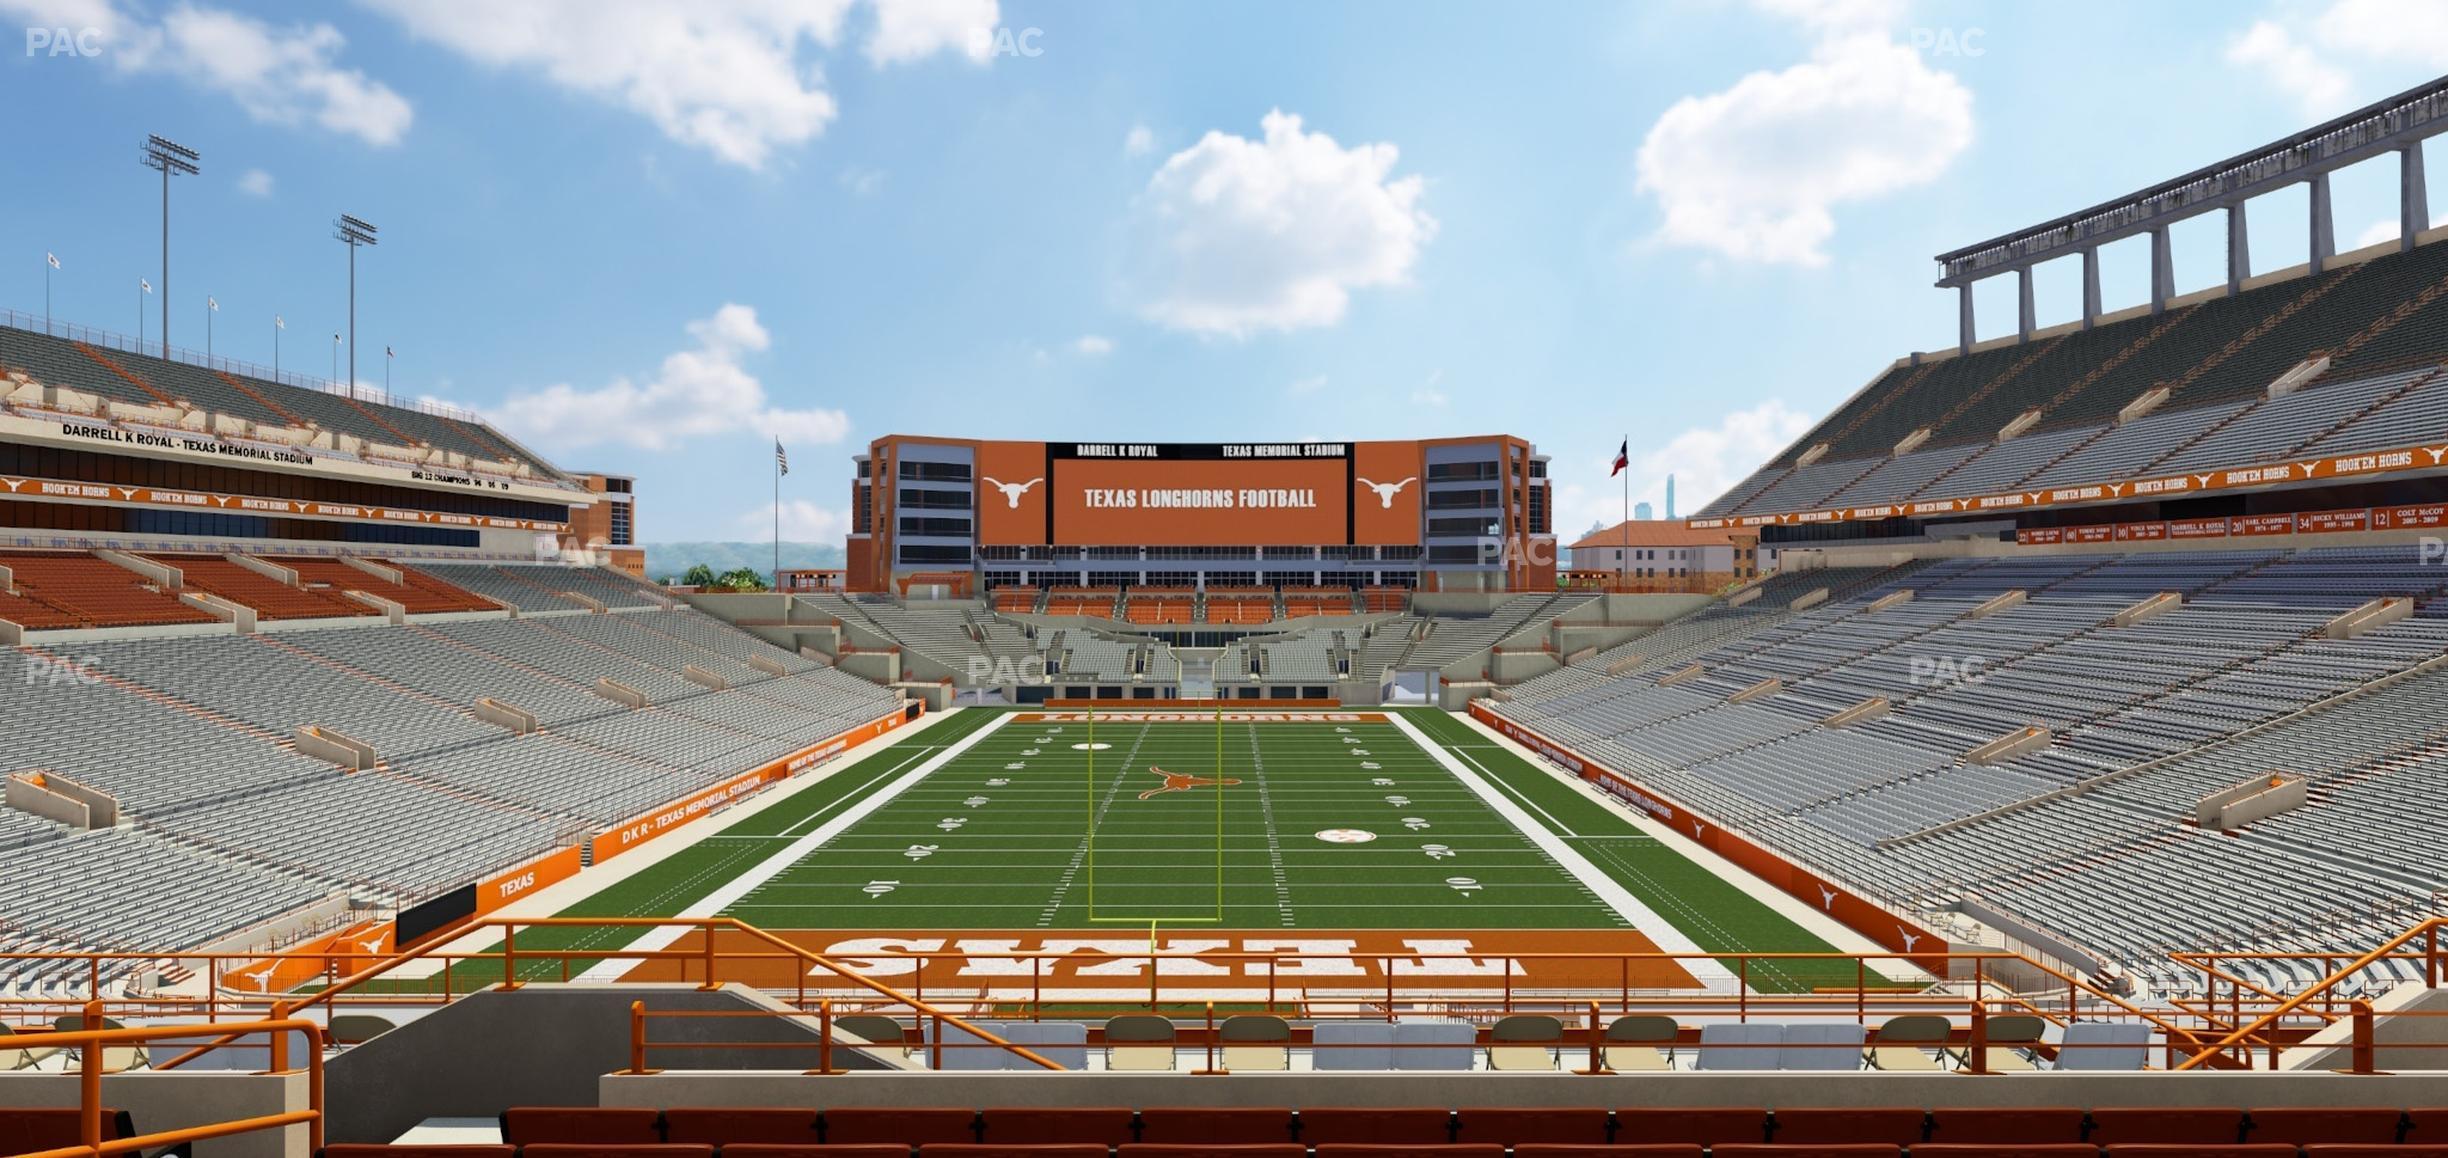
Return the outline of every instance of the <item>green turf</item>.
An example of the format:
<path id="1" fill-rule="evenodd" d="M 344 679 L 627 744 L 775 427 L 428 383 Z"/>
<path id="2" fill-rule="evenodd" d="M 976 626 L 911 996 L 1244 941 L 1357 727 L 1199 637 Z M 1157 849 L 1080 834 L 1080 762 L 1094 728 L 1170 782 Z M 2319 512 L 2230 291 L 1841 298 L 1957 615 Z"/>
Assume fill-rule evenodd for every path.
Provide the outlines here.
<path id="1" fill-rule="evenodd" d="M 1244 783 L 1140 795 L 1165 783 L 1148 768 L 1218 777 L 1218 729 L 1213 723 L 1097 724 L 1095 753 L 1070 747 L 1088 741 L 1088 725 L 1013 721 L 724 910 L 761 927 L 893 930 L 1144 928 L 1152 916 L 1176 927 L 1339 929 L 1621 928 L 1623 919 L 1402 733 L 1386 723 L 1225 724 L 1221 775 Z M 1394 709 L 1709 953 L 1826 952 L 1832 947 L 1743 890 L 1644 833 L 1628 817 L 1443 711 Z M 968 708 L 836 772 L 561 911 L 560 916 L 670 916 L 682 911 L 1004 713 Z M 1854 982 L 1851 962 L 1783 962 L 1751 966 L 1753 988 L 1782 992 Z M 614 950 L 636 936 L 632 929 L 537 930 L 519 937 L 521 950 Z M 451 986 L 461 991 L 499 978 L 495 962 L 473 962 L 452 971 Z M 1315 834 L 1344 827 L 1377 834 L 1366 844 L 1326 843 Z M 524 978 L 558 977 L 557 960 L 521 967 Z M 439 989 L 439 979 L 387 988 Z"/>
<path id="2" fill-rule="evenodd" d="M 1095 723 L 1031 723 L 1016 720 L 724 910 L 759 927 L 888 930 L 1078 928 L 1202 924 L 1223 928 L 1384 929 L 1622 928 L 1622 918 L 1399 730 L 1385 723 Z M 1165 791 L 1156 769 L 1241 783 Z M 1366 843 L 1331 843 L 1316 834 L 1332 829 L 1374 834 Z"/>
<path id="3" fill-rule="evenodd" d="M 741 874 L 791 839 L 778 834 L 807 822 L 820 823 L 882 783 L 995 719 L 991 711 L 962 711 L 929 725 L 926 729 L 866 755 L 858 764 L 798 788 L 792 796 L 763 811 L 734 821 L 715 836 L 675 852 L 657 864 L 582 899 L 554 915 L 558 917 L 630 917 L 674 915 Z M 520 933 L 517 943 L 521 951 L 615 948 L 634 940 L 640 930 L 615 928 L 541 928 Z M 491 983 L 502 977 L 497 961 L 476 961 L 453 967 L 449 980 L 454 992 Z M 545 980 L 559 977 L 563 965 L 555 960 L 521 965 L 520 977 Z M 433 993 L 444 986 L 439 976 L 429 981 L 377 983 L 380 989 Z M 593 959 L 574 959 L 567 968 L 573 977 L 594 963 Z M 686 840 L 685 829 L 666 840 Z M 499 952 L 498 943 L 485 951 Z"/>
<path id="4" fill-rule="evenodd" d="M 1533 815 L 1570 840 L 1581 853 L 1706 951 L 1730 953 L 1813 953 L 1834 951 L 1834 947 L 1742 888 L 1643 832 L 1621 808 L 1592 799 L 1566 781 L 1560 772 L 1527 760 L 1452 714 L 1416 708 L 1405 714 L 1421 731 L 1515 797 Z M 1755 962 L 1750 968 L 1752 987 L 1766 992 L 1855 985 L 1859 966 L 1850 961 Z M 1735 958 L 1724 958 L 1728 970 L 1739 967 Z"/>

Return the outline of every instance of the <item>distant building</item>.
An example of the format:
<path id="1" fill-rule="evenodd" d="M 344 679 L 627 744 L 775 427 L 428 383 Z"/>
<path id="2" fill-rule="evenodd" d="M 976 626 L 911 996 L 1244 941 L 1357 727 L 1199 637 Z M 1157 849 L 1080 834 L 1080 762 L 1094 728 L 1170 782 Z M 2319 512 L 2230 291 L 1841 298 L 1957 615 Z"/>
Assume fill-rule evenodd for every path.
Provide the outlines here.
<path id="1" fill-rule="evenodd" d="M 645 578 L 645 552 L 637 544 L 633 476 L 580 472 L 573 476 L 592 494 L 600 496 L 592 505 L 572 508 L 570 537 L 581 547 L 596 552 L 600 563 L 639 578 Z"/>
<path id="2" fill-rule="evenodd" d="M 843 568 L 784 568 L 776 574 L 775 590 L 788 593 L 841 593 L 846 589 L 847 570 Z"/>
<path id="3" fill-rule="evenodd" d="M 1632 517 L 1635 521 L 1644 522 L 1653 521 L 1653 506 L 1648 502 L 1644 501 L 1633 505 Z"/>
<path id="4" fill-rule="evenodd" d="M 1695 593 L 1713 592 L 1730 584 L 1754 578 L 1772 561 L 1761 560 L 1756 531 L 1741 529 L 1694 530 L 1680 520 L 1635 520 L 1593 532 L 1571 545 L 1571 567 L 1565 585 L 1633 591 Z"/>

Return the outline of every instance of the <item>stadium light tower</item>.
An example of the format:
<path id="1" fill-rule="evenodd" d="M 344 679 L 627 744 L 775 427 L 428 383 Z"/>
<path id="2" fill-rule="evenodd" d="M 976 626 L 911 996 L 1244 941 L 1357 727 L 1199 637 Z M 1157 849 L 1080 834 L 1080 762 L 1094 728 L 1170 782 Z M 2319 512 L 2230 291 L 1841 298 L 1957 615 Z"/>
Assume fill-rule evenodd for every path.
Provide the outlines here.
<path id="1" fill-rule="evenodd" d="M 162 177 L 161 307 L 162 311 L 161 336 L 165 357 L 169 347 L 168 325 L 170 300 L 168 287 L 169 215 L 169 180 L 174 174 L 195 175 L 199 173 L 200 156 L 196 151 L 156 135 L 148 135 L 142 162 L 145 167 L 157 170 Z"/>
<path id="2" fill-rule="evenodd" d="M 343 242 L 349 250 L 348 325 L 348 359 L 349 377 L 347 381 L 350 398 L 356 398 L 355 356 L 357 345 L 354 339 L 355 317 L 355 260 L 358 247 L 378 245 L 376 225 L 343 213 L 335 222 L 334 238 Z"/>

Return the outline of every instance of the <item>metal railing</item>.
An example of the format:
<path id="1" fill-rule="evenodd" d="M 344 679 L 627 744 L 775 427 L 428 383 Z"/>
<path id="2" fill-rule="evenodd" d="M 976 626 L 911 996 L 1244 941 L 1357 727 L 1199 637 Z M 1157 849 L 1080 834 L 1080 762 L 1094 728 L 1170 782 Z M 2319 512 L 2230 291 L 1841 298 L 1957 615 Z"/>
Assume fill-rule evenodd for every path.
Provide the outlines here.
<path id="1" fill-rule="evenodd" d="M 193 1034 L 194 1026 L 177 1024 L 12 1034 L 8 1039 L 10 1049 L 79 1051 L 79 1143 L 74 1146 L 27 1152 L 16 1158 L 103 1158 L 107 1155 L 163 1151 L 208 1139 L 302 1125 L 309 1129 L 308 1153 L 320 1152 L 324 1139 L 323 1028 L 300 1018 L 274 1018 L 216 1026 L 230 1034 L 225 1044 L 254 1033 L 267 1035 L 272 1053 L 268 1072 L 290 1072 L 287 1046 L 291 1032 L 303 1035 L 307 1042 L 308 1104 L 307 1109 L 105 1140 L 102 1135 L 102 1084 L 107 1050 Z M 93 1002 L 82 1012 L 79 1026 L 107 1025 L 100 1002 Z"/>
<path id="2" fill-rule="evenodd" d="M 347 383 L 264 366 L 256 363 L 141 339 L 104 329 L 48 319 L 13 309 L 0 308 L 0 325 L 80 342 L 99 348 L 139 354 L 213 370 L 463 422 L 484 423 L 484 419 L 473 412 L 434 401 L 399 397 L 374 386 L 359 384 L 352 390 Z"/>

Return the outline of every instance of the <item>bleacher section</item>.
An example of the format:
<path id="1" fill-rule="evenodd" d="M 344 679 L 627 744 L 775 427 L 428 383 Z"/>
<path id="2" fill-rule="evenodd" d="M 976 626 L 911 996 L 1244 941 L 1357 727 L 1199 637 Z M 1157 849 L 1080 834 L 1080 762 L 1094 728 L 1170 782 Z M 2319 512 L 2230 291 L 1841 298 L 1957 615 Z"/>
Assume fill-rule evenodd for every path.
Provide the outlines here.
<path id="1" fill-rule="evenodd" d="M 408 614 L 447 613 L 500 610 L 496 603 L 416 570 L 374 560 L 373 564 L 398 573 L 402 579 L 398 583 L 347 562 L 328 559 L 280 558 L 278 563 L 297 572 L 301 581 L 338 590 L 360 590 L 401 605 Z"/>
<path id="2" fill-rule="evenodd" d="M 2330 454 L 2413 445 L 2448 434 L 2448 380 L 2435 372 L 2448 357 L 2448 245 L 2434 244 L 2196 304 L 2160 317 L 2140 316 L 2087 330 L 1896 366 L 1764 467 L 1699 512 L 1699 516 L 1751 515 L 1977 495 L 2216 467 L 2246 466 L 2300 451 Z M 2331 362 L 2308 383 L 2273 400 L 2263 397 L 2272 383 L 2299 365 L 2326 355 Z M 2166 387 L 2164 402 L 2134 422 L 2115 424 L 2120 411 L 2156 387 Z M 2037 411 L 2015 438 L 1996 440 L 2010 422 Z M 1923 429 L 1929 434 L 1902 456 L 1892 450 Z M 1822 445 L 1819 459 L 1803 466 L 1800 457 Z"/>
<path id="3" fill-rule="evenodd" d="M 19 650 L 34 679 L 0 681 L 0 706 L 15 723 L 0 733 L 0 769 L 45 769 L 117 796 L 129 828 L 81 835 L 51 824 L 0 823 L 0 908 L 12 921 L 0 937 L 48 948 L 181 948 L 337 892 L 390 902 L 414 899 L 574 841 L 896 709 L 897 696 L 690 610 L 647 610 L 612 614 L 82 642 L 58 652 L 34 645 Z M 378 765 L 352 772 L 294 750 L 292 733 L 312 724 L 372 746 Z M 534 713 L 542 730 L 516 737 L 470 712 L 482 696 Z M 591 690 L 605 676 L 646 693 L 650 706 L 631 710 Z M 731 685 L 720 692 L 681 676 L 684 665 L 710 671 Z M 60 890 L 57 882 L 90 878 L 103 884 Z M 745 661 L 754 657 L 785 669 L 780 677 Z M 28 978 L 0 976 L 0 993 Z M 598 579 L 588 589 L 611 590 L 621 581 Z"/>
<path id="4" fill-rule="evenodd" d="M 1831 601 L 1795 613 L 1788 594 L 1832 572 L 1779 576 L 1780 591 L 1737 608 L 1720 604 L 1583 662 L 1521 683 L 1493 710 L 1836 878 L 1915 913 L 1975 902 L 2118 962 L 2157 960 L 2172 946 L 2289 946 L 2297 936 L 2367 935 L 2448 885 L 2438 857 L 2409 856 L 2439 812 L 2388 803 L 2439 800 L 2448 735 L 2435 710 L 2448 694 L 2448 671 L 2369 690 L 2379 680 L 2448 656 L 2448 572 L 2418 565 L 2416 546 L 1943 560 L 1837 585 Z M 2191 809 L 2201 797 L 2274 770 L 2313 778 L 2315 803 L 2227 835 L 2194 829 Z M 2416 599 L 2416 615 L 2349 639 L 2325 638 L 2321 629 L 2342 612 L 2393 595 Z M 1966 758 L 1975 747 L 2035 725 L 2051 734 L 2039 750 L 1985 764 Z M 2181 607 L 2119 627 L 2117 615 L 2164 591 L 2183 595 Z M 1886 714 L 1842 728 L 1823 721 L 1879 697 Z M 1730 696 L 1775 679 L 1776 693 L 1735 704 Z M 2307 718 L 2291 714 L 2348 693 L 2360 696 Z M 1879 598 L 1908 589 L 1912 598 L 1872 612 Z M 2240 730 L 2287 721 L 2230 744 Z"/>
<path id="5" fill-rule="evenodd" d="M 0 567 L 9 567 L 19 607 L 29 602 L 50 609 L 54 626 L 129 627 L 215 622 L 215 616 L 185 605 L 142 575 L 92 555 L 45 552 L 0 552 Z M 72 622 L 57 622 L 63 616 Z"/>
<path id="6" fill-rule="evenodd" d="M 411 566 L 435 579 L 525 612 L 580 610 L 587 605 L 567 597 L 574 594 L 611 609 L 661 607 L 668 602 L 657 588 L 606 568 L 544 565 L 498 566 L 420 562 Z"/>
<path id="7" fill-rule="evenodd" d="M 511 441 L 481 424 L 408 407 L 307 388 L 0 325 L 0 374 L 19 372 L 36 382 L 142 406 L 201 410 L 275 428 L 311 428 L 400 449 L 399 462 L 425 447 L 465 456 L 476 469 L 487 463 L 529 474 L 528 480 L 543 485 L 569 485 L 547 465 L 511 451 Z"/>
<path id="8" fill-rule="evenodd" d="M 341 618 L 376 614 L 372 607 L 347 598 L 337 590 L 321 585 L 291 586 L 231 560 L 218 557 L 187 554 L 159 554 L 147 556 L 154 561 L 179 570 L 183 584 L 256 610 L 265 619 Z"/>

